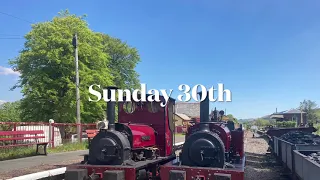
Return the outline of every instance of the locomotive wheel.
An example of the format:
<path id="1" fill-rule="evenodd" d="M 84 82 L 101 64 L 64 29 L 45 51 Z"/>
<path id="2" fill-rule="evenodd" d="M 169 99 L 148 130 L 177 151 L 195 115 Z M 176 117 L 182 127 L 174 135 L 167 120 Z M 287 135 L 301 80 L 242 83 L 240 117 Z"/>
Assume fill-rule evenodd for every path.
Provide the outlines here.
<path id="1" fill-rule="evenodd" d="M 183 147 L 182 152 L 181 161 L 182 165 L 190 166 L 207 167 L 211 167 L 222 168 L 224 167 L 225 159 L 225 148 L 224 144 L 218 135 L 212 132 L 199 131 L 195 133 L 188 137 Z"/>

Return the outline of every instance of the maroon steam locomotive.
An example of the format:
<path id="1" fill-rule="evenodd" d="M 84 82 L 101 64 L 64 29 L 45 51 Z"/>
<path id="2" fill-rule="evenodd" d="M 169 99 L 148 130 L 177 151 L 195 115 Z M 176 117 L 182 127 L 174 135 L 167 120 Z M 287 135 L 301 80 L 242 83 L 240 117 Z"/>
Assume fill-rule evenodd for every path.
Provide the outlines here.
<path id="1" fill-rule="evenodd" d="M 68 167 L 65 176 L 65 180 L 96 180 L 100 179 L 115 180 L 140 180 L 150 179 L 173 180 L 177 179 L 192 180 L 213 180 L 219 177 L 224 179 L 239 180 L 244 180 L 244 165 L 245 159 L 243 141 L 244 134 L 242 129 L 234 129 L 225 122 L 209 121 L 209 100 L 207 97 L 200 105 L 200 123 L 190 127 L 186 135 L 184 144 L 181 152 L 179 158 L 176 157 L 174 143 L 174 123 L 173 119 L 175 100 L 171 98 L 165 107 L 161 107 L 159 102 L 119 102 L 118 123 L 115 123 L 115 102 L 108 102 L 107 107 L 107 115 L 109 122 L 108 129 L 100 129 L 99 133 L 92 139 L 89 149 L 89 154 L 85 156 L 84 160 L 81 164 L 77 164 Z M 160 101 L 164 101 L 163 96 Z"/>
<path id="2" fill-rule="evenodd" d="M 178 179 L 191 180 L 214 180 L 218 179 L 239 180 L 243 180 L 244 178 L 245 157 L 244 150 L 244 132 L 241 127 L 235 130 L 231 122 L 226 123 L 219 121 L 215 118 L 211 122 L 208 115 L 209 113 L 209 99 L 207 96 L 204 101 L 201 102 L 200 107 L 200 123 L 190 127 L 186 136 L 184 144 L 178 160 L 172 161 L 167 163 L 161 167 L 160 172 L 161 179 L 170 180 Z M 220 114 L 223 115 L 223 110 Z"/>
<path id="3" fill-rule="evenodd" d="M 118 123 L 115 123 L 115 102 L 107 102 L 107 108 L 108 128 L 99 130 L 98 134 L 94 137 L 90 143 L 89 150 L 89 154 L 85 155 L 83 163 L 67 167 L 65 175 L 65 180 L 78 180 L 89 179 L 94 180 L 103 179 L 114 180 L 123 179 L 130 180 L 154 178 L 159 176 L 159 166 L 176 159 L 174 148 L 174 128 L 173 115 L 175 100 L 170 98 L 166 106 L 161 108 L 160 103 L 165 101 L 164 97 L 160 97 L 161 102 L 119 102 Z M 116 87 L 109 87 L 108 90 L 110 95 L 110 90 Z"/>

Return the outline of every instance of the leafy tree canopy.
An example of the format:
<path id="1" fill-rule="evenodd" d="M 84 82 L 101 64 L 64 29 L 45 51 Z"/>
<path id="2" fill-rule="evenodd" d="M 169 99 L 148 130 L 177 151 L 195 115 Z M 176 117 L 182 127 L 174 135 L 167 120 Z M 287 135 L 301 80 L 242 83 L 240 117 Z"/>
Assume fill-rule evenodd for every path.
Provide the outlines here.
<path id="1" fill-rule="evenodd" d="M 15 101 L 17 102 L 7 102 L 0 105 L 0 122 L 19 122 L 20 120 L 20 112 L 21 114 L 20 107 L 20 101 Z"/>
<path id="2" fill-rule="evenodd" d="M 315 101 L 307 100 L 302 101 L 304 102 L 300 102 L 300 104 L 299 109 L 300 109 L 305 112 L 306 112 L 308 122 L 315 123 L 317 121 L 319 117 L 318 118 L 318 113 L 316 109 L 317 107 L 317 105 Z"/>
<path id="3" fill-rule="evenodd" d="M 138 75 L 134 69 L 140 58 L 136 49 L 129 46 L 119 39 L 113 38 L 105 34 L 94 32 L 89 28 L 84 16 L 78 16 L 71 14 L 67 10 L 60 13 L 49 22 L 43 22 L 32 25 L 32 30 L 25 35 L 26 42 L 24 48 L 16 58 L 10 61 L 12 66 L 21 73 L 20 81 L 12 88 L 21 87 L 24 97 L 21 101 L 21 117 L 23 121 L 47 121 L 52 118 L 57 122 L 75 122 L 76 118 L 76 96 L 74 52 L 74 48 L 72 42 L 73 35 L 76 33 L 78 37 L 78 47 L 80 92 L 81 102 L 81 122 L 93 122 L 105 118 L 105 102 L 102 100 L 98 102 L 89 102 L 89 86 L 93 84 L 100 84 L 102 88 L 111 85 L 115 85 L 121 88 L 134 88 L 139 84 Z M 91 97 L 92 100 L 97 97 Z"/>
<path id="4" fill-rule="evenodd" d="M 239 124 L 238 119 L 237 121 L 237 117 L 236 119 L 232 114 L 228 114 L 227 116 L 229 120 L 231 120 L 235 122 L 233 123 Z"/>

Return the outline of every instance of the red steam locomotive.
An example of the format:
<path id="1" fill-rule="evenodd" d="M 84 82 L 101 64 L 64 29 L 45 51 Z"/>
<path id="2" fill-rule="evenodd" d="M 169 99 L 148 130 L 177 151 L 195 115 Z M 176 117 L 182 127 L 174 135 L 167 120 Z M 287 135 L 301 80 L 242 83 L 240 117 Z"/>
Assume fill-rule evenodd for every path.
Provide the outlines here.
<path id="1" fill-rule="evenodd" d="M 245 157 L 244 150 L 244 132 L 241 127 L 235 130 L 232 120 L 227 123 L 223 122 L 219 122 L 217 117 L 210 121 L 208 114 L 209 114 L 209 99 L 207 96 L 204 101 L 201 102 L 200 107 L 200 123 L 190 127 L 186 136 L 184 144 L 178 160 L 169 162 L 162 166 L 160 170 L 161 179 L 170 180 L 178 179 L 191 180 L 214 180 L 218 179 L 231 180 L 243 180 L 244 178 Z M 224 112 L 220 111 L 221 116 L 223 116 Z"/>
<path id="2" fill-rule="evenodd" d="M 128 180 L 147 179 L 159 176 L 159 166 L 176 159 L 173 145 L 174 143 L 174 128 L 173 115 L 175 100 L 170 98 L 166 106 L 161 108 L 160 103 L 165 101 L 164 97 L 160 97 L 161 102 L 119 102 L 118 123 L 115 123 L 115 102 L 107 102 L 107 116 L 109 123 L 107 129 L 100 129 L 96 136 L 91 140 L 89 148 L 89 154 L 84 156 L 84 161 L 80 164 L 78 164 L 68 167 L 65 176 L 65 180 L 78 180 L 89 179 L 93 180 L 104 179 L 113 180 L 124 179 Z M 110 90 L 116 87 L 108 87 L 110 96 Z"/>
<path id="3" fill-rule="evenodd" d="M 210 180 L 219 179 L 243 180 L 244 176 L 244 166 L 245 158 L 243 150 L 243 138 L 244 134 L 242 129 L 235 129 L 223 122 L 215 122 L 209 120 L 209 101 L 207 97 L 200 105 L 200 123 L 189 128 L 180 156 L 176 158 L 174 143 L 174 124 L 173 119 L 175 100 L 171 98 L 165 107 L 161 107 L 159 102 L 119 102 L 118 123 L 115 123 L 115 102 L 108 102 L 107 107 L 107 115 L 109 122 L 108 129 L 100 129 L 99 133 L 92 139 L 89 148 L 89 154 L 85 156 L 82 163 L 67 167 L 65 175 L 65 180 L 96 180 L 100 179 L 115 180 L 143 180 L 150 179 L 173 180 L 177 179 L 192 180 Z M 163 96 L 160 101 L 164 101 Z M 113 86 L 107 90 L 113 89 Z"/>

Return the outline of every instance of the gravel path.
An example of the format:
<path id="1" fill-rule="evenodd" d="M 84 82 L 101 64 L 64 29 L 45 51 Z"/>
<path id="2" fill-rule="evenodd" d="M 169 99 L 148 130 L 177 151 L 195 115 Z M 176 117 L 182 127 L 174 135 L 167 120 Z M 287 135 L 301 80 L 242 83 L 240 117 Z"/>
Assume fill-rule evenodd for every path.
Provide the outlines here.
<path id="1" fill-rule="evenodd" d="M 268 147 L 268 145 L 265 139 L 259 137 L 253 138 L 252 139 L 252 135 L 251 131 L 246 133 L 245 143 L 246 161 L 245 176 L 245 180 L 288 180 L 288 178 L 284 177 L 281 176 L 281 172 L 283 172 L 283 168 L 276 162 L 274 157 L 268 154 L 266 154 Z"/>

